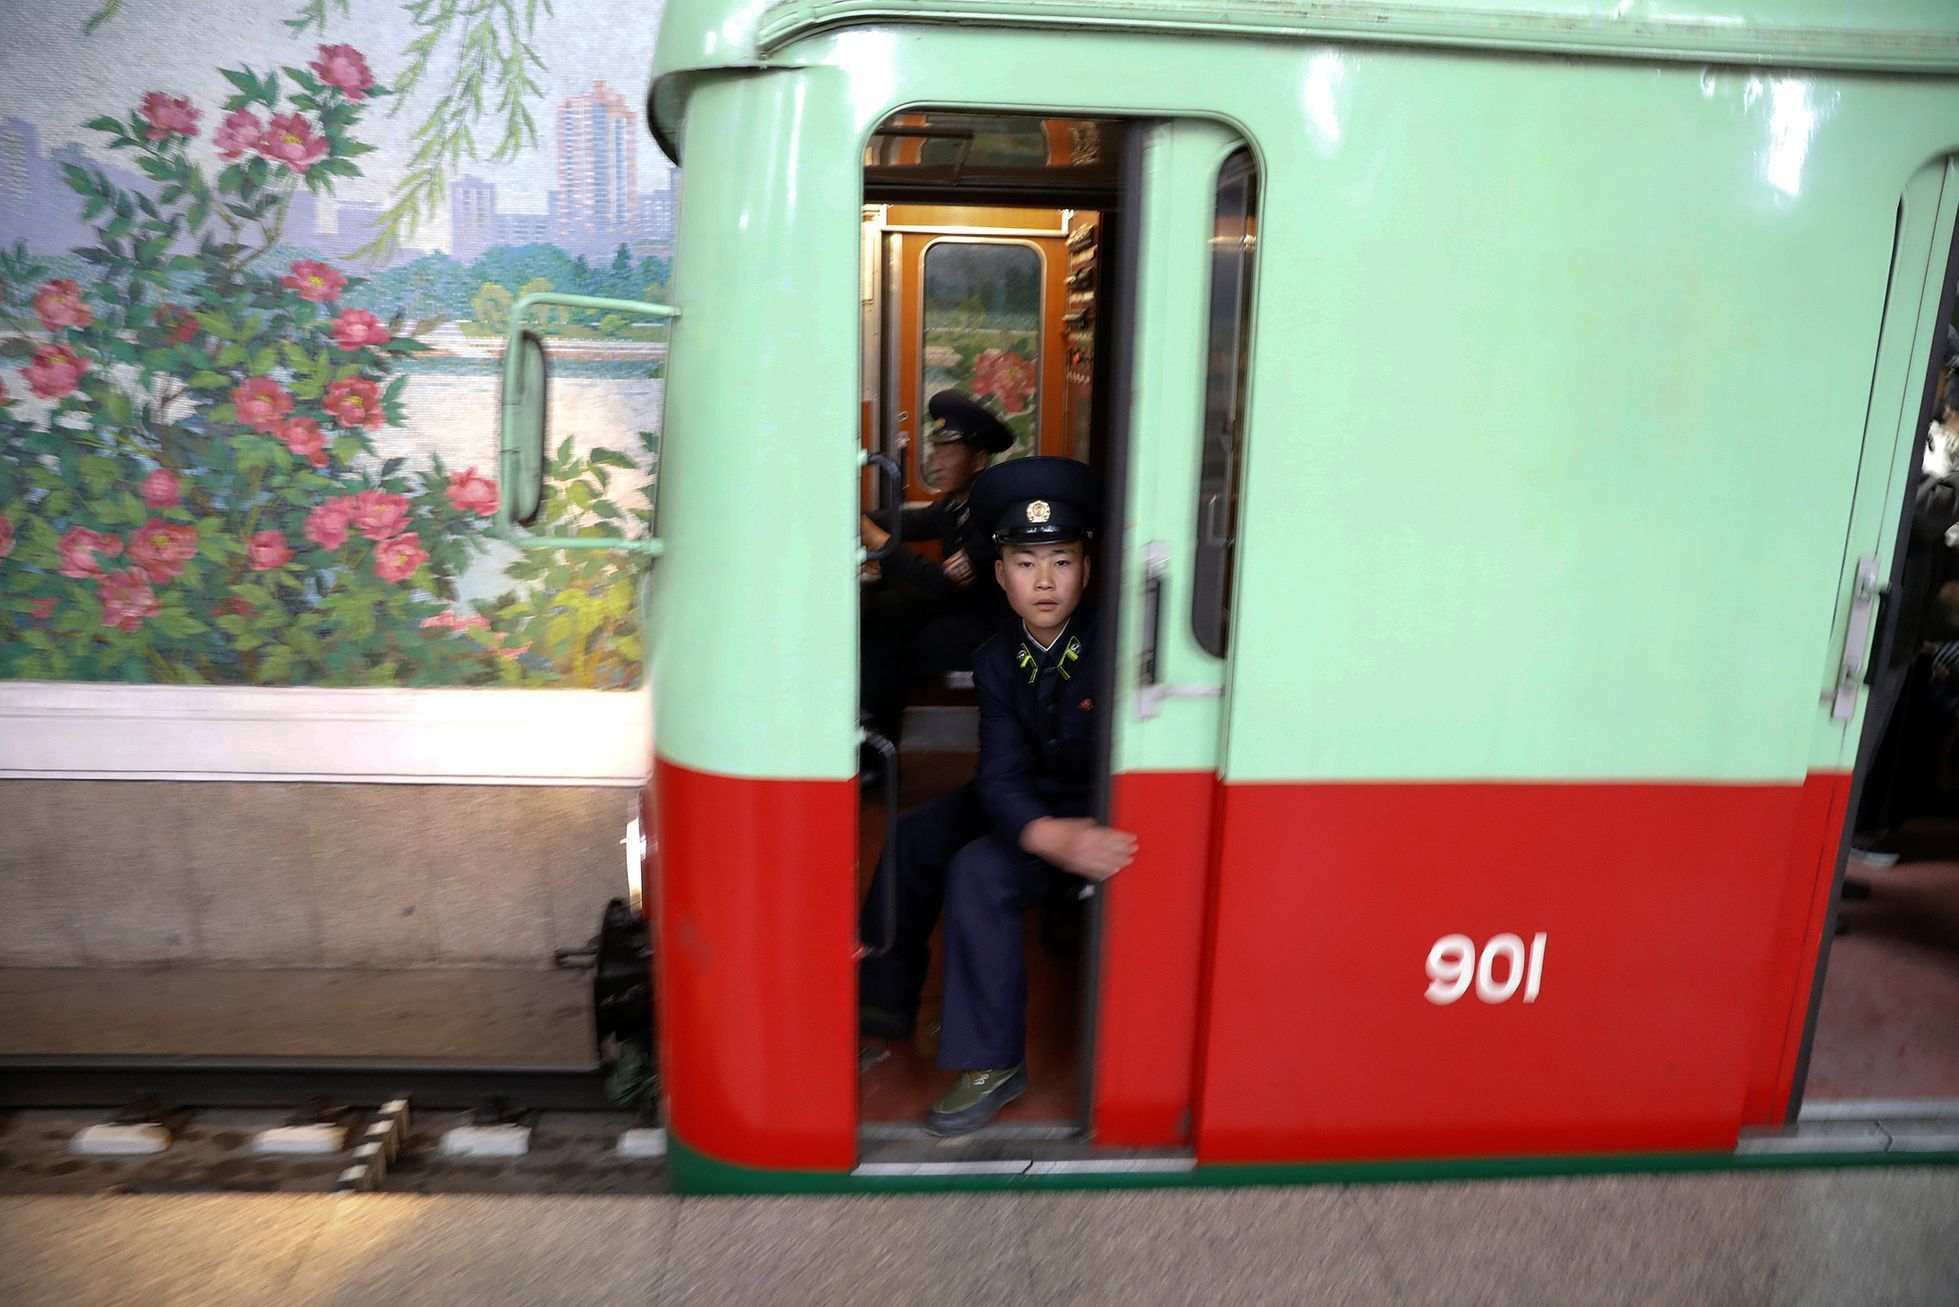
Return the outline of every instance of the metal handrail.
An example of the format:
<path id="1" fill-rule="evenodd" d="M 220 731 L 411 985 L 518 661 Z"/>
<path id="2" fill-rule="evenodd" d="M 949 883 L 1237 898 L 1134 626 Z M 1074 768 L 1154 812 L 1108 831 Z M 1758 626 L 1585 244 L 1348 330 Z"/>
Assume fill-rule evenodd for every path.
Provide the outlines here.
<path id="1" fill-rule="evenodd" d="M 532 533 L 518 524 L 510 505 L 522 455 L 515 427 L 527 397 L 523 390 L 522 344 L 527 332 L 524 319 L 533 307 L 544 306 L 615 311 L 651 316 L 670 321 L 679 316 L 679 310 L 670 305 L 554 292 L 532 292 L 518 298 L 511 310 L 505 348 L 499 441 L 499 474 L 503 489 L 499 505 L 499 522 L 511 540 L 522 547 L 619 550 L 657 559 L 664 551 L 664 542 L 656 537 L 642 539 L 619 536 L 560 536 Z"/>

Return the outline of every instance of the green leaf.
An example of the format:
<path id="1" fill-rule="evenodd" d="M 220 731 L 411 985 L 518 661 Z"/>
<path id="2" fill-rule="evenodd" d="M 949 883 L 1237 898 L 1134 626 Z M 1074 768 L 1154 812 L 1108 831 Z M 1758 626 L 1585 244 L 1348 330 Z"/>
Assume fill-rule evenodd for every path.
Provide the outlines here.
<path id="1" fill-rule="evenodd" d="M 98 455 L 90 455 L 81 459 L 79 469 L 84 486 L 91 494 L 101 496 L 119 479 L 120 467 L 115 460 Z"/>
<path id="2" fill-rule="evenodd" d="M 192 374 L 187 383 L 190 387 L 197 389 L 217 389 L 226 387 L 232 384 L 232 378 L 215 371 L 205 370 Z"/>

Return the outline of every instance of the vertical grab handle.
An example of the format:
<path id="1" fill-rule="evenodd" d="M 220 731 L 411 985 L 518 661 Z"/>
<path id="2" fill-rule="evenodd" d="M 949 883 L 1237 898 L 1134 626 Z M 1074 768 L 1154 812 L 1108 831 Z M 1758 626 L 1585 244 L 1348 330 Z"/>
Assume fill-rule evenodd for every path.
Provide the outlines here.
<path id="1" fill-rule="evenodd" d="M 1151 541 L 1145 548 L 1142 645 L 1139 654 L 1139 684 L 1144 687 L 1156 687 L 1159 682 L 1159 647 L 1161 632 L 1163 587 L 1167 563 L 1167 551 L 1159 542 Z"/>
<path id="2" fill-rule="evenodd" d="M 867 452 L 863 457 L 863 464 L 877 467 L 887 486 L 886 506 L 889 511 L 888 539 L 883 545 L 865 555 L 866 561 L 878 561 L 891 557 L 902 545 L 903 473 L 898 463 L 886 455 Z"/>
<path id="3" fill-rule="evenodd" d="M 881 957 L 895 945 L 897 932 L 899 867 L 897 861 L 896 828 L 899 816 L 898 759 L 896 745 L 876 731 L 865 729 L 859 733 L 863 742 L 879 753 L 882 758 L 885 820 L 884 845 L 889 855 L 884 870 L 889 873 L 878 877 L 880 938 L 874 947 L 866 941 L 860 941 L 859 957 L 864 959 Z"/>

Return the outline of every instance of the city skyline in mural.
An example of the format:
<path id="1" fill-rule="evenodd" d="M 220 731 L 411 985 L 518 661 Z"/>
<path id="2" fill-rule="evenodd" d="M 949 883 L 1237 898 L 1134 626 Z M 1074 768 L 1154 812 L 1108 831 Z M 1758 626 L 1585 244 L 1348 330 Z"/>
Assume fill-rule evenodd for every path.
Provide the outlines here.
<path id="1" fill-rule="evenodd" d="M 385 264 L 399 264 L 436 251 L 467 262 L 498 246 L 550 244 L 575 255 L 609 259 L 622 244 L 637 258 L 669 258 L 677 212 L 672 170 L 648 140 L 652 161 L 640 166 L 634 118 L 624 98 L 600 81 L 556 106 L 553 185 L 541 213 L 512 208 L 511 188 L 469 171 L 450 184 L 447 219 L 396 248 Z M 157 186 L 115 163 L 115 157 L 70 144 L 46 150 L 41 125 L 21 117 L 0 119 L 0 245 L 24 244 L 30 253 L 57 256 L 87 242 L 90 230 L 81 217 L 83 201 L 63 179 L 63 166 L 99 168 L 122 190 L 153 194 Z M 335 258 L 352 258 L 376 236 L 384 208 L 379 202 L 342 200 L 325 207 L 306 194 L 294 196 L 284 235 L 284 243 Z M 579 133 L 574 128 L 596 116 L 605 135 Z M 639 175 L 649 176 L 659 188 L 642 191 L 633 184 Z"/>
<path id="2" fill-rule="evenodd" d="M 527 102 L 537 142 L 504 159 L 494 158 L 489 139 L 444 176 L 430 214 L 419 220 L 382 265 L 396 265 L 438 250 L 465 262 L 498 245 L 552 244 L 574 255 L 607 259 L 624 243 L 636 259 L 668 255 L 675 221 L 674 171 L 645 129 L 643 98 L 662 2 L 643 8 L 644 40 L 626 41 L 594 21 L 591 5 L 561 2 L 539 10 L 527 42 L 539 95 Z M 103 168 L 121 186 L 140 192 L 155 187 L 124 168 L 84 126 L 101 109 L 92 82 L 70 75 L 75 68 L 100 63 L 199 103 L 214 103 L 232 90 L 214 71 L 255 28 L 271 54 L 281 46 L 304 49 L 307 37 L 287 29 L 301 1 L 219 0 L 201 7 L 201 24 L 186 30 L 164 5 L 131 2 L 91 34 L 82 30 L 99 3 L 56 5 L 9 15 L 20 41 L 43 55 L 0 78 L 0 244 L 25 243 L 31 252 L 53 256 L 87 240 L 78 200 L 61 177 L 63 163 Z M 299 195 L 290 215 L 290 244 L 345 259 L 374 239 L 414 155 L 414 137 L 435 90 L 456 69 L 440 47 L 422 86 L 369 125 L 374 148 L 362 171 L 328 196 Z M 383 85 L 392 81 L 412 43 L 431 34 L 414 26 L 400 0 L 327 1 L 327 10 L 347 9 L 350 22 L 329 24 L 336 31 L 358 32 L 363 53 Z M 208 143 L 191 142 L 192 157 L 209 152 Z"/>

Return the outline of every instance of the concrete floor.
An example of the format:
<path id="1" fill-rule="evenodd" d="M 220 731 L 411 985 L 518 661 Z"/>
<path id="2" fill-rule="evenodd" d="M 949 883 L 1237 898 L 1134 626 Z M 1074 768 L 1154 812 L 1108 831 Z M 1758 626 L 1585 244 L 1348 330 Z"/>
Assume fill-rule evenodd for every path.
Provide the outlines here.
<path id="1" fill-rule="evenodd" d="M 1415 1303 L 1950 1304 L 1959 1300 L 1959 1169 L 1896 1169 L 1270 1190 L 783 1199 L 709 1199 L 481 1196 L 0 1198 L 0 1301 L 18 1307 L 46 1304 L 319 1304 L 798 1303 Z"/>

